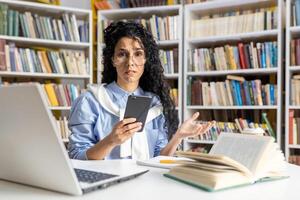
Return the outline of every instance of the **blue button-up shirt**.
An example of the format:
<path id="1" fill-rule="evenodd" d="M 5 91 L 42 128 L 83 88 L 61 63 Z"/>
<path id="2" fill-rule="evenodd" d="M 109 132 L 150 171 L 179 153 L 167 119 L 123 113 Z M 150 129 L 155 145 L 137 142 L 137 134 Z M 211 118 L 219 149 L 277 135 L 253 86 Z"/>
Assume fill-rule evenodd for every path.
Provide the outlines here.
<path id="1" fill-rule="evenodd" d="M 86 151 L 108 135 L 110 134 L 115 124 L 119 121 L 119 117 L 112 114 L 108 111 L 104 109 L 94 95 L 89 91 L 79 96 L 72 105 L 69 121 L 69 127 L 71 134 L 69 137 L 69 156 L 73 159 L 79 159 L 83 160 L 87 159 Z M 167 135 L 167 130 L 164 126 L 165 117 L 162 114 L 157 117 L 145 125 L 145 130 L 147 135 L 150 157 L 158 156 L 162 148 L 164 148 L 168 142 Z M 106 91 L 113 102 L 121 109 L 125 109 L 128 96 L 132 94 L 139 96 L 149 96 L 153 97 L 152 104 L 151 106 L 161 105 L 159 98 L 152 93 L 143 91 L 139 86 L 133 93 L 127 92 L 118 86 L 115 81 L 105 86 Z M 116 146 L 104 159 L 120 159 L 120 146 Z"/>

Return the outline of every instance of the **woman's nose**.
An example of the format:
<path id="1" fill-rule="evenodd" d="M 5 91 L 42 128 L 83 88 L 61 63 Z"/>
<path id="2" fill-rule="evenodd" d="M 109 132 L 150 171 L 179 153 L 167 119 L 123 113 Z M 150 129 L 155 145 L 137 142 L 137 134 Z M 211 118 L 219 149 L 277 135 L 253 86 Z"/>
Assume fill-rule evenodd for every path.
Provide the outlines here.
<path id="1" fill-rule="evenodd" d="M 129 66 L 134 66 L 134 61 L 133 56 L 129 56 L 127 60 L 128 67 Z"/>

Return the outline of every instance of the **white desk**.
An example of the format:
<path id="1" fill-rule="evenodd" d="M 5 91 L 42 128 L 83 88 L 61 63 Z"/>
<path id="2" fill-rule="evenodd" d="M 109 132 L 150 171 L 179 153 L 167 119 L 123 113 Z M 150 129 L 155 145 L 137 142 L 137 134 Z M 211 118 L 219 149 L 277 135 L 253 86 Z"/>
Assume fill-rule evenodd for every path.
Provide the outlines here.
<path id="1" fill-rule="evenodd" d="M 249 186 L 211 193 L 190 186 L 165 177 L 162 174 L 168 170 L 149 167 L 150 172 L 131 180 L 111 186 L 105 189 L 96 191 L 80 196 L 72 196 L 36 188 L 8 182 L 4 181 L 0 181 L 0 200 L 63 200 L 78 199 L 89 199 L 93 200 L 102 199 L 107 200 L 112 199 L 116 200 L 120 199 L 137 200 L 186 200 L 228 200 L 226 199 L 235 200 L 259 199 L 268 200 L 296 200 L 300 199 L 300 167 L 288 164 L 288 169 L 290 178 L 282 180 L 256 184 Z M 96 165 L 104 161 L 93 161 L 93 165 Z M 113 161 L 112 165 L 116 164 L 120 161 Z M 126 161 L 130 164 L 135 164 L 130 161 Z"/>

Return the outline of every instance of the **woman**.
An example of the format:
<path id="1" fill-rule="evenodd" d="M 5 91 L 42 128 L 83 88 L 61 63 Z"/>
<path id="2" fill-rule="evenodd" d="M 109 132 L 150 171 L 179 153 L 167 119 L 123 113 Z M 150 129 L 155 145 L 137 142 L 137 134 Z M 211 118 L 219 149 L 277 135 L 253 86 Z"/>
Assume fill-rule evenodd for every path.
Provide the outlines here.
<path id="1" fill-rule="evenodd" d="M 177 129 L 178 125 L 178 119 L 177 112 L 173 103 L 169 95 L 169 87 L 164 80 L 163 69 L 159 59 L 159 49 L 151 34 L 144 29 L 142 25 L 132 22 L 114 22 L 105 29 L 104 34 L 105 47 L 103 53 L 103 58 L 104 70 L 102 74 L 102 85 L 92 85 L 88 87 L 88 91 L 80 96 L 75 102 L 72 107 L 69 122 L 69 127 L 71 131 L 69 146 L 69 154 L 72 159 L 117 159 L 122 158 L 145 159 L 160 155 L 172 155 L 184 137 L 200 135 L 210 129 L 211 123 L 204 125 L 199 125 L 194 122 L 200 113 L 195 113 L 191 118 L 187 120 Z M 147 122 L 142 132 L 138 132 L 141 127 L 141 123 L 132 118 L 122 119 L 128 96 L 132 94 L 152 97 L 152 104 L 147 117 Z"/>

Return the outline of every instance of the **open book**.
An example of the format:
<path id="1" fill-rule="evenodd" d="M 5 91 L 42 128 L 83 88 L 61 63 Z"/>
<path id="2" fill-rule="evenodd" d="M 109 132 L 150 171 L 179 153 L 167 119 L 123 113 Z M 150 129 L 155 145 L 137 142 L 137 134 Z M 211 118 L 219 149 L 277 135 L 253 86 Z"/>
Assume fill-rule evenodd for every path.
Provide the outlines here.
<path id="1" fill-rule="evenodd" d="M 163 175 L 168 177 L 209 191 L 213 191 L 250 184 L 257 182 L 279 179 L 287 177 L 285 170 L 285 163 L 283 154 L 279 149 L 276 143 L 274 143 L 274 138 L 269 136 L 262 136 L 238 134 L 226 133 L 222 133 L 208 154 L 193 152 L 177 152 L 176 155 L 194 159 L 194 161 L 177 161 L 181 165 L 171 168 L 169 172 Z"/>

